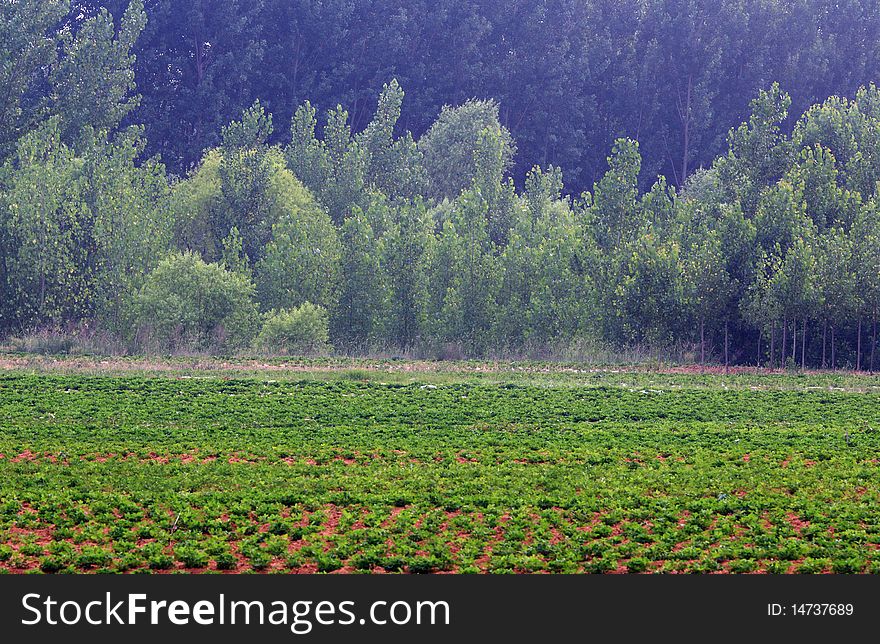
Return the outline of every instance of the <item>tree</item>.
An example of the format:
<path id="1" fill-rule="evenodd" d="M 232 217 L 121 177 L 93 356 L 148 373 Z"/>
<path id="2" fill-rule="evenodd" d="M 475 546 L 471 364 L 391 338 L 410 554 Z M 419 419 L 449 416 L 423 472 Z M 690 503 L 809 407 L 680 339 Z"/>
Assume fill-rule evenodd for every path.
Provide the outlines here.
<path id="1" fill-rule="evenodd" d="M 769 365 L 771 369 L 776 367 L 776 326 L 782 316 L 782 298 L 779 292 L 779 282 L 775 278 L 781 269 L 782 260 L 778 256 L 762 252 L 757 263 L 754 280 L 749 283 L 745 297 L 740 300 L 740 308 L 745 319 L 752 325 L 769 335 Z M 758 362 L 761 362 L 761 353 L 759 347 Z M 782 350 L 783 357 L 782 362 L 784 364 L 785 349 Z M 785 328 L 783 323 L 783 338 Z"/>
<path id="2" fill-rule="evenodd" d="M 803 195 L 807 213 L 819 230 L 824 230 L 833 226 L 850 227 L 861 206 L 861 195 L 840 187 L 837 182 L 838 172 L 835 159 L 831 151 L 819 144 L 802 150 L 796 162 L 786 175 L 786 180 L 797 187 L 799 192 Z"/>
<path id="3" fill-rule="evenodd" d="M 873 83 L 869 86 L 859 88 L 853 100 L 834 95 L 821 104 L 810 107 L 797 123 L 792 136 L 794 143 L 805 150 L 821 146 L 827 149 L 836 161 L 841 186 L 851 192 L 860 194 L 864 201 L 875 194 L 877 181 L 880 177 L 880 159 L 875 144 L 876 130 L 880 121 L 880 92 Z"/>
<path id="4" fill-rule="evenodd" d="M 728 154 L 714 163 L 721 181 L 731 200 L 736 199 L 741 203 L 745 213 L 750 216 L 755 212 L 764 189 L 774 184 L 780 179 L 791 164 L 792 148 L 791 143 L 782 131 L 782 125 L 786 119 L 791 105 L 791 98 L 775 82 L 769 90 L 760 92 L 758 96 L 751 104 L 751 114 L 748 121 L 731 130 L 728 136 Z"/>
<path id="5" fill-rule="evenodd" d="M 503 132 L 499 129 L 486 128 L 479 136 L 474 154 L 474 174 L 471 190 L 485 201 L 489 239 L 498 247 L 502 248 L 506 245 L 511 227 L 515 218 L 516 194 L 512 180 L 504 181 L 505 161 L 505 145 Z"/>
<path id="6" fill-rule="evenodd" d="M 283 162 L 277 149 L 268 147 L 267 141 L 272 132 L 272 117 L 266 113 L 258 101 L 243 113 L 241 120 L 232 123 L 223 129 L 223 142 L 220 149 L 221 155 L 218 167 L 220 193 L 219 202 L 209 213 L 209 225 L 217 242 L 221 242 L 234 228 L 240 232 L 243 252 L 251 264 L 259 260 L 265 246 L 271 239 L 272 227 L 278 220 L 279 215 L 274 192 L 277 183 L 284 174 Z"/>
<path id="7" fill-rule="evenodd" d="M 605 250 L 620 246 L 625 239 L 631 239 L 642 232 L 644 223 L 638 215 L 638 179 L 641 162 L 638 143 L 627 139 L 622 139 L 617 141 L 608 160 L 609 170 L 595 186 L 592 201 L 593 219 L 598 245 Z"/>
<path id="8" fill-rule="evenodd" d="M 78 178 L 78 163 L 72 151 L 62 142 L 59 119 L 54 117 L 40 128 L 28 134 L 19 142 L 15 166 L 4 201 L 7 210 L 8 254 L 5 258 L 6 275 L 12 300 L 6 304 L 6 316 L 22 324 L 55 322 L 74 319 L 85 312 L 84 289 L 75 265 L 74 231 L 84 209 Z"/>
<path id="9" fill-rule="evenodd" d="M 338 233 L 326 212 L 309 198 L 309 194 L 295 178 L 288 173 L 278 175 L 274 190 L 279 214 L 272 228 L 271 239 L 254 269 L 258 299 L 264 310 L 293 308 L 307 301 L 330 310 L 335 308 L 337 295 L 340 252 Z"/>
<path id="10" fill-rule="evenodd" d="M 15 152 L 17 139 L 35 127 L 48 110 L 48 95 L 34 90 L 45 80 L 46 72 L 57 60 L 56 37 L 52 30 L 67 10 L 66 3 L 60 0 L 24 0 L 16 3 L 3 3 L 0 7 L 0 87 L 4 88 L 0 102 L 0 164 Z"/>
<path id="11" fill-rule="evenodd" d="M 700 343 L 700 364 L 705 365 L 705 328 L 707 321 L 723 319 L 726 328 L 729 321 L 724 313 L 729 310 L 729 299 L 732 294 L 731 279 L 727 272 L 721 237 L 716 230 L 706 230 L 696 244 L 686 249 L 683 255 L 682 279 L 684 291 L 683 296 L 692 317 L 698 323 Z M 725 350 L 725 367 L 730 360 Z M 727 349 L 727 338 L 725 338 L 725 349 Z"/>
<path id="12" fill-rule="evenodd" d="M 862 366 L 862 320 L 869 317 L 872 323 L 869 368 L 873 372 L 875 365 L 875 353 L 877 342 L 877 320 L 880 309 L 880 215 L 873 200 L 862 209 L 852 229 L 854 269 L 855 273 L 855 287 L 857 295 L 856 316 L 858 321 L 857 342 L 857 370 Z"/>
<path id="13" fill-rule="evenodd" d="M 821 364 L 824 369 L 829 363 L 832 369 L 837 367 L 836 352 L 836 333 L 840 326 L 853 317 L 856 299 L 856 277 L 853 271 L 853 240 L 842 228 L 832 227 L 819 237 L 817 252 L 817 280 L 818 298 L 821 303 L 821 316 L 823 324 L 822 358 Z M 830 356 L 827 355 L 829 325 L 831 334 L 830 340 L 831 346 Z"/>
<path id="14" fill-rule="evenodd" d="M 162 261 L 149 276 L 133 302 L 132 314 L 140 343 L 156 342 L 160 348 L 166 350 L 217 348 L 225 350 L 238 348 L 249 344 L 256 333 L 259 319 L 253 299 L 254 286 L 244 275 L 227 271 L 218 264 L 206 263 L 193 253 L 188 252 L 171 255 Z"/>
<path id="15" fill-rule="evenodd" d="M 487 349 L 495 311 L 495 295 L 497 287 L 498 273 L 495 266 L 494 246 L 488 234 L 488 203 L 477 190 L 464 191 L 456 202 L 454 213 L 455 231 L 460 238 L 461 252 L 458 258 L 460 263 L 453 268 L 458 274 L 455 293 L 450 295 L 450 300 L 456 297 L 460 310 L 460 332 L 455 335 L 470 353 L 479 355 Z"/>
<path id="16" fill-rule="evenodd" d="M 776 185 L 764 191 L 759 203 L 754 219 L 757 235 L 757 242 L 765 252 L 778 254 L 782 257 L 792 245 L 814 224 L 807 215 L 801 187 L 781 179 Z"/>
<path id="17" fill-rule="evenodd" d="M 225 0 L 222 12 L 209 0 L 152 0 L 145 5 L 149 20 L 135 48 L 135 81 L 142 96 L 139 108 L 129 118 L 144 124 L 148 143 L 147 154 L 158 154 L 176 175 L 185 176 L 201 161 L 204 151 L 221 145 L 221 127 L 240 115 L 259 96 L 267 106 L 275 108 L 283 104 L 275 92 L 267 92 L 262 70 L 266 69 L 268 17 L 264 0 Z"/>
<path id="18" fill-rule="evenodd" d="M 499 120 L 499 105 L 493 101 L 470 100 L 457 107 L 445 106 L 432 126 L 417 142 L 423 155 L 428 178 L 428 195 L 436 199 L 455 199 L 464 189 L 469 188 L 477 174 L 478 150 L 482 138 L 487 130 L 497 135 L 497 147 L 502 173 L 509 169 L 516 151 L 514 141 L 508 130 L 502 126 Z"/>
<path id="19" fill-rule="evenodd" d="M 458 233 L 454 219 L 450 218 L 444 221 L 429 258 L 428 281 L 430 286 L 429 291 L 428 314 L 426 324 L 429 339 L 435 343 L 445 343 L 463 340 L 465 332 L 460 292 L 464 275 L 461 267 L 464 263 L 465 247 L 464 241 Z"/>
<path id="20" fill-rule="evenodd" d="M 440 289 L 440 285 L 429 281 L 429 263 L 435 244 L 433 222 L 422 200 L 398 204 L 393 210 L 394 219 L 384 233 L 382 243 L 385 277 L 388 283 L 389 308 L 386 326 L 389 342 L 406 349 L 416 345 L 418 341 L 424 338 L 428 311 L 428 290 Z"/>
<path id="21" fill-rule="evenodd" d="M 5 198 L 5 273 L 9 296 L 4 317 L 17 320 L 19 324 L 55 324 L 98 317 L 111 328 L 118 329 L 124 296 L 139 286 L 144 275 L 151 270 L 168 246 L 167 184 L 163 168 L 152 160 L 138 165 L 137 160 L 144 147 L 138 129 L 121 132 L 111 141 L 93 137 L 81 141 L 82 157 L 63 143 L 59 117 L 54 117 L 20 141 L 14 165 L 8 166 L 9 188 Z"/>
<path id="22" fill-rule="evenodd" d="M 577 223 L 569 201 L 562 198 L 561 173 L 555 167 L 544 170 L 536 167 L 529 173 L 521 205 L 516 209 L 509 241 L 497 259 L 501 277 L 497 298 L 498 313 L 496 317 L 494 334 L 496 345 L 515 351 L 524 347 L 545 350 L 572 339 L 592 324 L 591 283 L 582 261 L 583 231 Z"/>
<path id="23" fill-rule="evenodd" d="M 820 305 L 819 294 L 816 283 L 817 263 L 813 247 L 814 231 L 802 237 L 797 238 L 787 251 L 780 267 L 773 277 L 776 292 L 784 319 L 783 328 L 785 332 L 785 321 L 792 320 L 792 350 L 791 359 L 793 364 L 797 364 L 798 328 L 797 323 L 801 321 L 801 369 L 805 368 L 806 343 L 807 325 L 810 317 Z M 785 348 L 782 357 L 787 360 Z"/>
<path id="24" fill-rule="evenodd" d="M 333 319 L 334 338 L 339 338 L 339 342 L 362 348 L 381 333 L 380 327 L 385 301 L 385 285 L 380 263 L 382 251 L 364 214 L 356 207 L 352 215 L 347 218 L 340 229 L 341 263 L 339 281 L 339 300 Z"/>
<path id="25" fill-rule="evenodd" d="M 218 261 L 223 257 L 225 241 L 234 229 L 240 237 L 242 251 L 257 282 L 260 303 L 267 308 L 289 308 L 307 301 L 332 309 L 338 251 L 337 232 L 326 212 L 304 186 L 286 167 L 284 155 L 280 149 L 266 143 L 272 131 L 272 121 L 258 102 L 242 115 L 242 119 L 224 129 L 224 144 L 218 149 L 209 151 L 196 171 L 175 186 L 172 200 L 174 216 L 175 242 L 179 249 L 197 251 L 207 260 Z"/>
<path id="26" fill-rule="evenodd" d="M 84 207 L 74 233 L 76 263 L 82 272 L 90 310 L 110 329 L 118 333 L 122 331 L 124 307 L 129 296 L 141 286 L 146 275 L 154 269 L 171 245 L 169 189 L 164 167 L 154 159 L 139 161 L 146 145 L 141 128 L 130 128 L 119 133 L 109 142 L 94 138 L 85 144 L 80 177 Z"/>
<path id="27" fill-rule="evenodd" d="M 373 119 L 357 137 L 366 154 L 367 162 L 365 173 L 365 182 L 369 188 L 380 192 L 392 198 L 401 197 L 413 198 L 423 193 L 427 179 L 422 161 L 422 155 L 410 132 L 406 132 L 401 138 L 395 138 L 395 131 L 400 117 L 404 94 L 396 79 L 384 86 L 378 100 L 377 110 Z"/>
<path id="28" fill-rule="evenodd" d="M 679 248 L 675 242 L 661 244 L 651 232 L 644 234 L 629 244 L 621 251 L 618 277 L 615 281 L 613 309 L 618 319 L 619 339 L 629 343 L 645 344 L 658 349 L 668 345 L 677 335 L 682 323 L 684 293 L 682 289 L 682 280 Z"/>
<path id="29" fill-rule="evenodd" d="M 112 15 L 104 8 L 80 25 L 75 35 L 62 31 L 60 35 L 61 55 L 53 66 L 50 76 L 53 111 L 61 117 L 60 125 L 64 140 L 76 142 L 85 127 L 108 131 L 114 130 L 138 104 L 140 99 L 135 95 L 134 48 L 147 20 L 142 0 L 132 0 L 122 16 L 117 31 Z"/>
<path id="30" fill-rule="evenodd" d="M 669 150 L 671 177 L 680 188 L 685 184 L 695 160 L 704 158 L 699 147 L 706 144 L 712 122 L 709 117 L 726 78 L 724 71 L 731 63 L 724 58 L 737 55 L 739 46 L 735 39 L 741 37 L 747 19 L 739 2 L 707 3 L 698 0 L 655 0 L 647 4 L 638 39 L 641 51 L 646 52 L 644 65 L 650 70 L 659 101 L 674 118 L 667 118 L 663 134 L 670 131 L 677 133 L 676 139 L 669 140 L 664 136 L 664 146 Z"/>
<path id="31" fill-rule="evenodd" d="M 253 344 L 258 348 L 274 354 L 279 353 L 309 355 L 331 351 L 333 347 L 329 341 L 329 333 L 328 312 L 322 307 L 313 305 L 307 301 L 298 307 L 288 310 L 268 312 L 264 317 L 263 325 Z"/>
<path id="32" fill-rule="evenodd" d="M 339 106 L 328 114 L 327 123 L 323 131 L 323 140 L 316 139 L 316 110 L 307 101 L 294 115 L 291 127 L 291 141 L 285 150 L 288 167 L 304 184 L 312 190 L 317 198 L 328 210 L 334 222 L 338 225 L 348 216 L 354 206 L 364 207 L 366 197 L 365 186 L 368 157 L 360 142 L 352 137 L 352 132 L 348 120 L 348 112 Z"/>

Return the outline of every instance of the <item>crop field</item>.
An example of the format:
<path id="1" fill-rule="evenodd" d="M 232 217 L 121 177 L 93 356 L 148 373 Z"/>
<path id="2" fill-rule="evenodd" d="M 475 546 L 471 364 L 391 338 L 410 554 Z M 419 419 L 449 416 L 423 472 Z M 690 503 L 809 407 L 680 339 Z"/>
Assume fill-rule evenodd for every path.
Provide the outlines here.
<path id="1" fill-rule="evenodd" d="M 119 368 L 109 376 L 79 368 L 34 369 L 10 363 L 0 373 L 0 569 L 5 572 L 534 573 L 880 573 L 880 380 L 866 376 L 661 373 L 516 367 L 408 369 L 407 364 L 267 370 Z"/>

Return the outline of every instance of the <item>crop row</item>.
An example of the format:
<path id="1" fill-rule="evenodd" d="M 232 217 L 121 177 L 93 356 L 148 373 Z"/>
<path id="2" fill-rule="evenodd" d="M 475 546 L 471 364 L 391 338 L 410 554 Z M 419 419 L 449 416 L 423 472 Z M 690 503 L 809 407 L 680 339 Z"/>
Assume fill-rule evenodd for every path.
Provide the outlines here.
<path id="1" fill-rule="evenodd" d="M 620 388 L 535 387 L 456 383 L 431 387 L 347 381 L 273 383 L 256 380 L 8 375 L 0 378 L 0 569 L 9 572 L 732 572 L 880 572 L 880 430 L 879 395 L 853 392 L 678 389 L 633 391 Z"/>

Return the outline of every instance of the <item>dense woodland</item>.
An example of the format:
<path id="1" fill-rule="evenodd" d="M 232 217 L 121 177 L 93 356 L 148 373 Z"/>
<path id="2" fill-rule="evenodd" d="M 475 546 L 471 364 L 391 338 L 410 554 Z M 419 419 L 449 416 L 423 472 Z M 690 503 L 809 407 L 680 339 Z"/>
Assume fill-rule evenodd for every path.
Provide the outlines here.
<path id="1" fill-rule="evenodd" d="M 880 91 L 875 86 L 880 9 L 877 2 L 676 1 L 368 2 L 360 0 L 228 2 L 221 13 L 208 1 L 80 3 L 24 0 L 0 5 L 0 324 L 0 335 L 19 336 L 40 329 L 104 334 L 129 351 L 368 351 L 376 349 L 478 355 L 552 352 L 575 345 L 687 347 L 696 361 L 874 369 L 880 301 Z"/>

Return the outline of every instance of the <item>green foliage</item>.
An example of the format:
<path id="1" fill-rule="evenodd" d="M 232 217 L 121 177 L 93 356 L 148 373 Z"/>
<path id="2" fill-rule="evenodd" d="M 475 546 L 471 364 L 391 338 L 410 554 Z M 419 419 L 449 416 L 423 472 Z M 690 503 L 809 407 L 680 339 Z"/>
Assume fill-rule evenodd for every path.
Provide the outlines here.
<path id="1" fill-rule="evenodd" d="M 434 223 L 422 200 L 410 204 L 404 203 L 393 209 L 393 219 L 388 225 L 382 239 L 383 258 L 387 285 L 388 310 L 385 328 L 390 341 L 404 348 L 411 347 L 426 337 L 426 331 L 431 273 L 429 264 L 436 242 Z"/>
<path id="2" fill-rule="evenodd" d="M 206 263 L 194 253 L 187 252 L 171 255 L 159 263 L 136 296 L 132 305 L 132 318 L 140 343 L 156 343 L 160 349 L 172 351 L 181 349 L 214 347 L 220 349 L 234 349 L 248 344 L 255 335 L 258 317 L 256 307 L 253 301 L 254 287 L 246 276 L 225 270 L 221 265 Z"/>
<path id="3" fill-rule="evenodd" d="M 28 100 L 33 89 L 43 77 L 44 70 L 50 68 L 57 58 L 56 40 L 51 31 L 67 10 L 66 2 L 59 0 L 27 0 L 20 2 L 3 4 L 0 8 L 0 86 L 4 87 L 5 98 L 0 105 L 0 163 L 15 151 L 17 140 L 35 126 L 48 107 L 48 97 L 42 95 L 37 101 Z"/>
<path id="4" fill-rule="evenodd" d="M 709 10 L 700 3 L 632 2 L 612 16 L 591 2 L 556 7 L 516 2 L 506 9 L 465 1 L 457 12 L 397 11 L 394 25 L 365 14 L 365 3 L 232 2 L 222 17 L 191 2 L 15 3 L 0 9 L 0 78 L 7 89 L 0 107 L 0 334 L 44 338 L 43 346 L 73 347 L 65 332 L 104 334 L 116 347 L 158 323 L 157 347 L 225 350 L 251 343 L 259 325 L 254 310 L 290 312 L 310 303 L 327 311 L 333 343 L 345 351 L 389 350 L 453 356 L 553 352 L 570 345 L 632 345 L 689 359 L 695 349 L 739 363 L 776 362 L 777 346 L 803 368 L 830 364 L 874 367 L 880 306 L 876 196 L 879 169 L 880 90 L 864 83 L 873 58 L 859 36 L 811 1 L 792 14 L 774 6 L 731 5 Z M 253 300 L 227 342 L 216 316 L 191 290 L 188 303 L 160 324 L 142 307 L 161 259 L 176 250 L 193 260 L 189 270 L 239 282 L 227 300 Z M 732 64 L 784 34 L 796 55 Z M 448 33 L 429 62 L 401 34 Z M 398 80 L 370 88 L 369 82 L 389 69 L 407 80 L 407 99 Z M 275 133 L 269 104 L 291 132 Z M 496 28 L 510 14 L 522 18 L 514 28 Z M 156 151 L 182 176 L 167 176 Z M 810 108 L 808 102 L 838 89 L 838 95 Z"/>
<path id="5" fill-rule="evenodd" d="M 499 123 L 499 105 L 493 101 L 470 100 L 457 107 L 445 106 L 432 126 L 419 140 L 419 148 L 424 156 L 424 162 L 428 177 L 429 196 L 439 199 L 447 198 L 453 199 L 470 186 L 477 174 L 480 161 L 479 148 L 487 130 L 496 138 L 492 150 L 497 171 L 507 171 L 517 150 L 508 130 Z"/>
<path id="6" fill-rule="evenodd" d="M 316 196 L 329 212 L 334 222 L 341 223 L 351 211 L 352 206 L 363 204 L 368 157 L 360 142 L 352 138 L 351 128 L 348 122 L 348 113 L 340 106 L 328 113 L 322 140 L 316 137 L 316 110 L 307 102 L 295 112 L 291 127 L 291 141 L 285 151 L 288 167 Z"/>
<path id="7" fill-rule="evenodd" d="M 292 355 L 307 355 L 325 353 L 332 350 L 329 340 L 329 325 L 327 312 L 324 308 L 306 302 L 291 310 L 269 311 L 264 317 L 263 326 L 255 341 L 255 347 L 268 352 Z"/>
<path id="8" fill-rule="evenodd" d="M 206 154 L 197 170 L 186 180 L 178 183 L 174 189 L 175 240 L 179 249 L 197 251 L 210 260 L 221 259 L 224 243 L 233 228 L 237 229 L 248 264 L 253 267 L 268 255 L 267 247 L 273 240 L 276 225 L 295 226 L 301 220 L 303 226 L 309 227 L 316 217 L 321 218 L 321 211 L 311 195 L 287 169 L 280 149 L 265 145 L 265 141 L 271 132 L 271 118 L 258 103 L 243 113 L 242 120 L 224 129 L 224 145 Z"/>
<path id="9" fill-rule="evenodd" d="M 365 152 L 367 160 L 365 172 L 365 182 L 367 186 L 392 198 L 401 197 L 414 198 L 424 193 L 427 178 L 422 162 L 422 154 L 409 131 L 402 138 L 395 138 L 395 131 L 401 115 L 404 93 L 396 79 L 384 86 L 378 98 L 377 110 L 373 119 L 357 137 Z"/>
<path id="10" fill-rule="evenodd" d="M 257 105 L 245 114 L 243 121 L 226 130 L 230 141 L 250 141 L 256 147 L 226 147 L 207 153 L 200 167 L 191 177 L 175 185 L 172 202 L 175 215 L 175 240 L 179 249 L 197 251 L 206 258 L 222 261 L 230 270 L 253 274 L 257 287 L 258 300 L 264 309 L 294 307 L 308 300 L 329 308 L 333 305 L 337 286 L 339 247 L 337 232 L 326 212 L 318 204 L 307 189 L 286 168 L 279 149 L 263 146 L 259 139 L 268 133 L 269 121 Z"/>
<path id="11" fill-rule="evenodd" d="M 43 321 L 75 317 L 83 313 L 81 297 L 83 288 L 74 264 L 76 250 L 73 231 L 84 209 L 80 199 L 77 179 L 78 163 L 70 150 L 61 141 L 57 119 L 51 119 L 41 130 L 37 130 L 22 139 L 18 146 L 16 167 L 4 200 L 8 215 L 6 224 L 10 234 L 5 262 L 11 292 L 6 307 L 15 302 L 10 317 L 27 322 L 35 319 Z"/>
<path id="12" fill-rule="evenodd" d="M 617 141 L 611 155 L 608 159 L 609 170 L 595 186 L 592 201 L 592 218 L 597 242 L 601 248 L 607 250 L 613 247 L 619 247 L 624 240 L 628 240 L 642 231 L 642 224 L 637 208 L 638 190 L 638 179 L 641 163 L 638 143 L 628 139 L 622 139 Z"/>
<path id="13" fill-rule="evenodd" d="M 121 17 L 117 28 L 112 15 L 104 8 L 81 24 L 75 35 L 64 31 L 60 32 L 61 55 L 48 77 L 52 87 L 53 110 L 60 116 L 62 132 L 66 141 L 77 141 L 84 129 L 112 130 L 139 104 L 139 97 L 132 95 L 135 89 L 134 56 L 132 50 L 147 21 L 143 0 L 132 0 Z"/>
<path id="14" fill-rule="evenodd" d="M 660 243 L 653 234 L 646 234 L 624 248 L 615 281 L 614 310 L 618 316 L 618 327 L 623 342 L 646 343 L 650 346 L 665 346 L 680 332 L 684 310 L 681 267 L 678 244 L 672 243 Z"/>
<path id="15" fill-rule="evenodd" d="M 79 158 L 62 142 L 59 121 L 55 117 L 20 141 L 14 165 L 9 168 L 8 190 L 4 196 L 6 214 L 5 271 L 10 293 L 4 305 L 13 309 L 5 314 L 24 324 L 57 323 L 96 316 L 111 329 L 118 329 L 121 302 L 119 297 L 136 288 L 167 246 L 167 187 L 162 166 L 152 161 L 137 166 L 136 161 L 144 146 L 137 130 L 123 131 L 111 141 L 92 139 L 83 142 L 84 151 Z"/>
<path id="16" fill-rule="evenodd" d="M 769 90 L 760 92 L 757 98 L 752 101 L 749 121 L 730 131 L 728 138 L 728 155 L 720 158 L 716 164 L 723 184 L 728 192 L 741 202 L 746 212 L 753 213 L 763 190 L 781 178 L 790 164 L 793 147 L 782 132 L 781 125 L 787 117 L 791 104 L 791 97 L 781 89 L 779 83 L 774 83 Z"/>
<path id="17" fill-rule="evenodd" d="M 338 284 L 340 246 L 337 230 L 325 211 L 312 199 L 311 194 L 286 170 L 275 176 L 271 186 L 278 217 L 272 227 L 271 238 L 254 268 L 259 303 L 265 309 L 295 307 L 307 301 L 329 308 L 334 305 Z"/>
<path id="18" fill-rule="evenodd" d="M 385 277 L 380 264 L 382 250 L 365 215 L 356 207 L 352 215 L 347 218 L 340 229 L 341 253 L 340 290 L 338 303 L 334 316 L 334 336 L 343 342 L 361 346 L 381 333 L 382 315 L 385 308 Z"/>
<path id="19" fill-rule="evenodd" d="M 5 372 L 0 378 L 0 454 L 0 569 L 16 571 L 40 566 L 43 571 L 264 570 L 285 567 L 294 572 L 347 570 L 413 572 L 689 572 L 866 572 L 880 537 L 874 460 L 880 444 L 877 377 L 832 374 L 733 374 L 724 376 L 580 370 L 543 363 L 493 363 L 494 373 L 476 380 L 472 364 L 456 366 L 431 388 L 400 363 L 401 381 L 388 383 L 389 371 L 368 362 L 375 379 L 303 377 L 301 370 L 249 378 L 228 372 L 197 377 Z"/>

